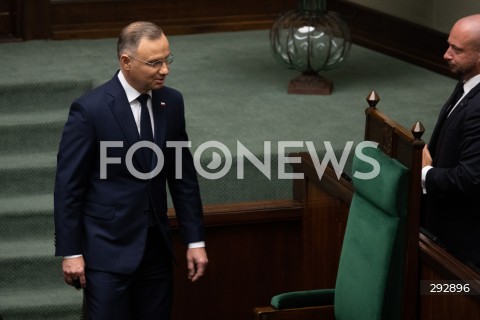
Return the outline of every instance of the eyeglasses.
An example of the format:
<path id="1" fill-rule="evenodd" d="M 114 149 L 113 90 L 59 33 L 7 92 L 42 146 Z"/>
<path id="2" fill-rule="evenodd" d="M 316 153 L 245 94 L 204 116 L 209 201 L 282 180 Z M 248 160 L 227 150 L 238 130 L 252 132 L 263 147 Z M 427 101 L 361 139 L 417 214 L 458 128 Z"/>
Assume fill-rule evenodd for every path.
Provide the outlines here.
<path id="1" fill-rule="evenodd" d="M 173 62 L 174 58 L 173 54 L 170 53 L 165 59 L 163 59 L 151 62 L 146 61 L 136 58 L 132 56 L 129 56 L 130 58 L 138 61 L 144 63 L 144 64 L 153 68 L 160 68 L 164 65 L 162 64 L 166 64 L 167 67 Z"/>

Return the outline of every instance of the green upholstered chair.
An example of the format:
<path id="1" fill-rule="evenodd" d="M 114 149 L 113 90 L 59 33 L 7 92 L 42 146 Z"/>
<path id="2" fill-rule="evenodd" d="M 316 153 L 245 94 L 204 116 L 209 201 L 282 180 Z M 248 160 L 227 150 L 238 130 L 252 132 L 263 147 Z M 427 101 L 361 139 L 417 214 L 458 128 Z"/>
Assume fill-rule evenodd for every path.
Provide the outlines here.
<path id="1" fill-rule="evenodd" d="M 335 288 L 284 293 L 271 298 L 271 307 L 256 308 L 257 319 L 326 319 L 349 320 L 399 320 L 402 312 L 403 280 L 407 226 L 406 219 L 407 211 L 408 169 L 398 161 L 389 157 L 378 148 L 363 148 L 363 154 L 377 161 L 380 166 L 380 173 L 372 179 L 360 180 L 353 175 L 353 183 L 355 191 L 351 204 L 340 259 Z M 355 156 L 353 160 L 353 172 L 372 173 L 372 165 Z"/>

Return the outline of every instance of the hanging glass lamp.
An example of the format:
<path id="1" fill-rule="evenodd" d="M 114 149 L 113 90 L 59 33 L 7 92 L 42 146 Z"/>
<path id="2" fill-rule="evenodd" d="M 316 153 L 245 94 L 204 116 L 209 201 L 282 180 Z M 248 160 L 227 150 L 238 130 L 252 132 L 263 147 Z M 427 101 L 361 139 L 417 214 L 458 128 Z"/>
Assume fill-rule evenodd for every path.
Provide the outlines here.
<path id="1" fill-rule="evenodd" d="M 302 72 L 303 74 L 291 80 L 288 87 L 288 93 L 297 94 L 313 94 L 328 95 L 332 92 L 333 83 L 319 74 L 320 71 L 333 69 L 342 63 L 348 56 L 351 46 L 350 31 L 347 25 L 336 12 L 326 11 L 326 0 L 299 0 L 298 9 L 286 13 L 275 21 L 270 31 L 271 46 L 275 57 L 286 67 Z"/>

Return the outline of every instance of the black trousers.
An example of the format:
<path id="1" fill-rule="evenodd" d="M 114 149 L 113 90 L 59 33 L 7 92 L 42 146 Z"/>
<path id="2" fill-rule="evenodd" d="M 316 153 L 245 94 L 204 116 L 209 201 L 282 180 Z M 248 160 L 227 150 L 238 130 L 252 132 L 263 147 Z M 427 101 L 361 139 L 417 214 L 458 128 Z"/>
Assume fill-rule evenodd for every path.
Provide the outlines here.
<path id="1" fill-rule="evenodd" d="M 87 285 L 84 292 L 86 313 L 84 318 L 90 320 L 170 320 L 173 286 L 173 274 L 172 257 L 157 226 L 149 227 L 147 243 L 143 257 L 138 269 L 132 274 L 127 275 L 96 271 L 86 268 Z"/>

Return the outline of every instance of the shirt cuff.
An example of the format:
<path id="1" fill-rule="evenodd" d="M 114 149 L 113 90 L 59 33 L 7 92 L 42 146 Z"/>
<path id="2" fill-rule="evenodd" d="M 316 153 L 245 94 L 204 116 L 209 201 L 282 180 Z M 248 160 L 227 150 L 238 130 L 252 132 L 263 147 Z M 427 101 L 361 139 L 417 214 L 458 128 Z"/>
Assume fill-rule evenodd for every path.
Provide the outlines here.
<path id="1" fill-rule="evenodd" d="M 204 241 L 200 241 L 200 242 L 189 243 L 188 246 L 189 250 L 191 248 L 203 248 L 205 247 L 205 243 Z"/>
<path id="2" fill-rule="evenodd" d="M 80 257 L 83 255 L 79 254 L 77 255 L 71 255 L 62 257 L 65 259 L 68 259 Z"/>
<path id="3" fill-rule="evenodd" d="M 421 183 L 423 194 L 425 194 L 427 193 L 426 189 L 426 185 L 425 180 L 426 182 L 426 176 L 428 171 L 434 167 L 430 166 L 426 165 L 428 166 L 426 166 L 422 168 L 421 177 Z"/>

